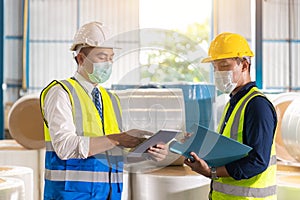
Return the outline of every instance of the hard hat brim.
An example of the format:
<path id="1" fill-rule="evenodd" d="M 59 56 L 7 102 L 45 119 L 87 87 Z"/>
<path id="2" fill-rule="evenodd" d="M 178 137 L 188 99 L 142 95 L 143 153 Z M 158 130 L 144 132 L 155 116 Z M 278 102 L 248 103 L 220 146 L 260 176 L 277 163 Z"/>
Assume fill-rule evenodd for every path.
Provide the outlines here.
<path id="1" fill-rule="evenodd" d="M 210 57 L 208 57 L 203 59 L 202 58 L 201 63 L 209 63 L 213 61 L 214 60 Z"/>
<path id="2" fill-rule="evenodd" d="M 228 56 L 224 55 L 216 58 L 209 57 L 202 59 L 201 63 L 209 63 L 217 60 L 230 58 L 241 57 L 241 58 L 246 56 L 251 57 L 255 56 L 254 55 L 251 51 L 250 55 L 241 56 L 227 55 Z"/>
<path id="3" fill-rule="evenodd" d="M 71 51 L 77 51 L 78 48 L 82 49 L 83 48 L 87 47 L 98 48 L 102 48 L 117 49 L 121 49 L 123 48 L 112 45 L 105 45 L 95 46 L 80 44 L 73 44 L 70 48 Z M 78 47 L 79 46 L 80 46 L 82 47 Z"/>

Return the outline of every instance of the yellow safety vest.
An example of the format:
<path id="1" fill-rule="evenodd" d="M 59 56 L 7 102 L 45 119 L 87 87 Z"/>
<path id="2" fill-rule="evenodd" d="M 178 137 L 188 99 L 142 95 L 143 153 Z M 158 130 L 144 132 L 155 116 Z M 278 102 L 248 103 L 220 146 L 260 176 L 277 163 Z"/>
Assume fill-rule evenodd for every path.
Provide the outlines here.
<path id="1" fill-rule="evenodd" d="M 44 117 L 43 105 L 44 107 L 44 99 L 47 93 L 51 87 L 57 84 L 61 85 L 64 90 L 68 93 L 72 107 L 73 119 L 74 123 L 76 127 L 76 131 L 77 135 L 94 137 L 106 135 L 120 132 L 121 126 L 121 112 L 120 103 L 117 97 L 113 94 L 106 91 L 103 87 L 99 87 L 103 103 L 103 109 L 104 123 L 103 123 L 97 110 L 89 96 L 76 80 L 71 78 L 65 81 L 53 81 L 45 88 L 41 94 L 41 110 Z M 51 140 L 48 127 L 46 119 L 44 120 L 45 140 L 46 142 Z M 105 125 L 103 130 L 103 124 Z"/>
<path id="2" fill-rule="evenodd" d="M 262 199 L 267 200 L 273 200 L 277 199 L 276 192 L 276 161 L 275 140 L 275 136 L 274 136 L 268 168 L 263 172 L 249 179 L 236 180 L 231 177 L 221 177 L 217 180 L 212 180 L 212 199 L 221 200 L 240 200 L 245 199 L 258 200 Z M 264 96 L 256 87 L 253 87 L 244 97 L 240 99 L 229 118 L 223 133 L 224 136 L 234 139 L 243 144 L 243 133 L 244 115 L 248 102 L 254 97 L 259 95 Z M 220 132 L 221 126 L 224 122 L 226 113 L 229 107 L 229 102 L 225 108 L 221 119 L 218 128 L 218 132 Z"/>
<path id="3" fill-rule="evenodd" d="M 44 129 L 46 145 L 45 168 L 45 186 L 44 197 L 47 199 L 66 199 L 75 198 L 75 195 L 85 195 L 85 199 L 90 199 L 91 194 L 94 198 L 105 199 L 111 194 L 111 199 L 120 199 L 122 188 L 123 155 L 112 156 L 108 155 L 109 151 L 104 154 L 98 154 L 95 156 L 91 156 L 86 159 L 75 159 L 61 160 L 57 155 L 53 148 L 47 122 L 44 118 Z M 91 98 L 77 80 L 70 78 L 71 79 L 60 81 L 53 81 L 42 91 L 40 100 L 42 113 L 44 117 L 44 100 L 50 88 L 58 84 L 68 93 L 72 107 L 73 120 L 76 128 L 76 135 L 81 136 L 95 137 L 115 133 L 119 133 L 122 125 L 121 120 L 120 102 L 116 96 L 108 92 L 104 88 L 99 87 L 101 93 L 102 101 L 104 124 Z"/>

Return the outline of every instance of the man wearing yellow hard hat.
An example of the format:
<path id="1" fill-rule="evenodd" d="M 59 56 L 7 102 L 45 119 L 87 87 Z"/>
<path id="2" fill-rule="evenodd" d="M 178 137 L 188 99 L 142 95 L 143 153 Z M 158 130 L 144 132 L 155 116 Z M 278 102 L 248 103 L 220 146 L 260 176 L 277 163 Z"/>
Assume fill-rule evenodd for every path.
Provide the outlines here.
<path id="1" fill-rule="evenodd" d="M 269 199 L 277 199 L 276 192 L 276 160 L 274 136 L 277 122 L 277 118 L 275 110 L 271 102 L 258 89 L 254 82 L 251 81 L 250 73 L 251 59 L 254 55 L 249 46 L 245 38 L 238 34 L 225 32 L 220 34 L 211 42 L 207 58 L 203 58 L 202 62 L 213 64 L 215 82 L 217 89 L 230 95 L 230 99 L 226 106 L 218 126 L 218 132 L 241 143 L 245 144 L 253 148 L 245 157 L 241 159 L 220 167 L 209 167 L 205 161 L 192 152 L 195 162 L 188 160 L 185 161 L 193 170 L 212 179 L 211 184 L 210 199 L 214 199 L 218 200 L 223 199 L 234 199 L 238 200 L 245 199 Z"/>
<path id="2" fill-rule="evenodd" d="M 99 22 L 92 22 L 84 25 L 79 29 L 75 35 L 71 49 L 74 53 L 74 57 L 77 63 L 77 70 L 73 77 L 59 81 L 55 80 L 48 85 L 41 93 L 41 108 L 44 119 L 44 129 L 46 145 L 44 199 L 51 200 L 72 199 L 89 200 L 93 199 L 102 200 L 121 200 L 123 181 L 122 180 L 123 164 L 122 147 L 132 148 L 143 142 L 142 136 L 149 134 L 148 132 L 136 129 L 122 132 L 122 124 L 120 103 L 118 97 L 105 89 L 99 85 L 108 80 L 111 74 L 112 62 L 114 55 L 114 45 L 108 42 L 111 36 L 106 26 Z M 167 147 L 163 144 L 158 144 L 154 147 L 151 147 L 148 152 L 154 160 L 158 161 L 164 159 L 167 154 Z"/>

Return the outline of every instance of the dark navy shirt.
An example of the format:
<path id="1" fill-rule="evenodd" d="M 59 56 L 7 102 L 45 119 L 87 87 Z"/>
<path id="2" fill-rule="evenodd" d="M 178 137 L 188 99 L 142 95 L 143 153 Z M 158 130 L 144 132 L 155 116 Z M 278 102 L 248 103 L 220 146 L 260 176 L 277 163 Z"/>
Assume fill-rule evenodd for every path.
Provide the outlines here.
<path id="1" fill-rule="evenodd" d="M 268 166 L 270 158 L 271 150 L 277 122 L 276 112 L 271 102 L 262 96 L 256 96 L 249 101 L 246 107 L 244 118 L 243 135 L 243 143 L 253 148 L 246 157 L 228 164 L 225 166 L 230 176 L 237 180 L 243 179 L 247 179 L 257 175 L 263 172 Z M 224 122 L 227 122 L 234 108 L 238 102 L 243 96 L 247 94 L 252 87 L 256 87 L 255 82 L 250 82 L 243 87 L 240 91 L 233 96 L 230 96 L 230 105 L 228 110 L 226 114 Z M 222 133 L 223 129 L 219 132 Z"/>

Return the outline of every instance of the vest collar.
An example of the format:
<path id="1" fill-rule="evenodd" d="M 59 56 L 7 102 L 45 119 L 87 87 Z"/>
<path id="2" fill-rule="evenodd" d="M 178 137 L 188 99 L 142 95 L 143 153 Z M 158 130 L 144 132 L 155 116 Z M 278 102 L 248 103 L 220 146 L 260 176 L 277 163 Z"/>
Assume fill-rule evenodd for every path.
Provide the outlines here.
<path id="1" fill-rule="evenodd" d="M 80 84 L 92 99 L 92 95 L 91 94 L 94 87 L 94 85 L 86 80 L 84 77 L 77 72 L 74 75 L 74 77 Z"/>
<path id="2" fill-rule="evenodd" d="M 256 83 L 254 82 L 250 82 L 248 83 L 241 88 L 235 95 L 230 94 L 230 105 L 234 105 L 245 95 L 249 92 L 252 87 L 256 87 Z"/>

